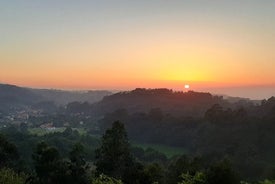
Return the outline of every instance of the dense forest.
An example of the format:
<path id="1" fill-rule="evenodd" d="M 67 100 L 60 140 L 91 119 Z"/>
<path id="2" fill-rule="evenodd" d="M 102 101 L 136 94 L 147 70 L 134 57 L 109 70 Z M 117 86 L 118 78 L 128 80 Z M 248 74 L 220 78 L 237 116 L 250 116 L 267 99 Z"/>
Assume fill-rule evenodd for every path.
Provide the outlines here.
<path id="1" fill-rule="evenodd" d="M 101 183 L 150 184 L 154 183 L 173 184 L 204 184 L 267 183 L 274 183 L 275 175 L 275 97 L 260 101 L 255 101 L 240 98 L 228 99 L 208 93 L 191 91 L 187 92 L 177 92 L 166 89 L 141 89 L 109 95 L 94 103 L 76 101 L 63 105 L 55 101 L 45 101 L 26 89 L 18 88 L 21 95 L 27 96 L 26 101 L 19 101 L 11 96 L 19 91 L 13 88 L 7 95 L 12 99 L 10 103 L 4 94 L 0 95 L 2 100 L 7 100 L 1 103 L 8 109 L 0 111 L 0 169 L 0 183 L 43 183 L 47 184 L 70 183 Z M 169 155 L 165 150 L 172 147 L 180 151 Z M 164 149 L 159 149 L 153 145 L 161 145 Z"/>

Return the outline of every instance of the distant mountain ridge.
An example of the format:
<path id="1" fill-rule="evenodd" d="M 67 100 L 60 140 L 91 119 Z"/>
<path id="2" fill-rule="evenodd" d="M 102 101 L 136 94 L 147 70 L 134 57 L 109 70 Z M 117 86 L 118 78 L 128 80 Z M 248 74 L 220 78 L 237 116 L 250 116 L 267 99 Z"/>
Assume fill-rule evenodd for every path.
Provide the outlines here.
<path id="1" fill-rule="evenodd" d="M 204 114 L 206 109 L 217 103 L 222 104 L 225 106 L 229 106 L 228 102 L 224 100 L 222 96 L 215 96 L 210 94 L 210 93 L 190 91 L 186 92 L 178 92 L 163 88 L 161 89 L 152 89 L 138 88 L 132 91 L 124 92 L 120 92 L 112 95 L 106 96 L 99 102 L 93 105 L 97 115 L 100 114 L 111 113 L 119 109 L 126 109 L 130 113 L 148 112 L 152 109 L 160 108 L 164 113 L 169 113 L 177 116 L 186 115 L 195 116 L 193 115 L 199 116 Z"/>
<path id="2" fill-rule="evenodd" d="M 13 109 L 22 108 L 38 102 L 41 100 L 41 96 L 35 94 L 29 90 L 30 89 L 18 87 L 14 85 L 4 84 L 0 84 L 0 110 L 4 111 Z"/>
<path id="3" fill-rule="evenodd" d="M 74 101 L 81 102 L 85 102 L 94 103 L 101 100 L 104 97 L 112 94 L 112 92 L 104 90 L 99 90 L 79 91 L 67 91 L 63 90 L 47 89 L 30 89 L 32 92 L 36 94 L 41 96 L 47 101 L 54 101 L 56 104 L 61 105 L 65 105 L 71 102 L 76 102 Z"/>
<path id="4" fill-rule="evenodd" d="M 41 89 L 37 89 L 21 87 L 15 85 L 5 84 L 0 84 L 0 111 L 5 111 L 15 109 L 20 109 L 25 108 L 40 102 L 50 101 L 55 103 L 57 105 L 65 105 L 71 102 L 76 101 L 94 103 L 101 100 L 104 96 L 112 94 L 111 92 L 107 91 L 69 91 L 61 90 Z"/>
<path id="5" fill-rule="evenodd" d="M 242 98 L 234 98 L 230 100 L 224 99 L 223 96 L 214 95 L 204 92 L 198 92 L 190 91 L 186 92 L 178 91 L 174 91 L 165 88 L 155 89 L 138 88 L 131 91 L 120 92 L 113 94 L 109 91 L 97 90 L 99 91 L 71 91 L 47 89 L 38 89 L 19 87 L 14 85 L 4 84 L 0 84 L 0 111 L 3 111 L 15 109 L 20 109 L 28 107 L 35 107 L 48 106 L 53 103 L 57 106 L 67 106 L 68 110 L 67 112 L 77 112 L 83 110 L 99 117 L 103 116 L 107 113 L 111 113 L 119 109 L 125 109 L 130 113 L 148 112 L 152 109 L 160 108 L 165 113 L 169 113 L 176 116 L 188 115 L 191 116 L 202 116 L 208 108 L 217 103 L 222 105 L 225 107 L 232 107 L 231 101 L 242 101 L 243 104 L 252 102 L 248 99 Z"/>

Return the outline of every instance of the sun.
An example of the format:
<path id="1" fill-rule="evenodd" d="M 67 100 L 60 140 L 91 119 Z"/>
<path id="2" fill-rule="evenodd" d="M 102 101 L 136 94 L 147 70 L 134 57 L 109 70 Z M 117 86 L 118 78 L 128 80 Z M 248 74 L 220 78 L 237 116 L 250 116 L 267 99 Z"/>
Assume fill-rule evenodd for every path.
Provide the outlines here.
<path id="1" fill-rule="evenodd" d="M 184 87 L 185 89 L 189 89 L 190 87 L 190 85 L 189 84 L 185 84 Z"/>

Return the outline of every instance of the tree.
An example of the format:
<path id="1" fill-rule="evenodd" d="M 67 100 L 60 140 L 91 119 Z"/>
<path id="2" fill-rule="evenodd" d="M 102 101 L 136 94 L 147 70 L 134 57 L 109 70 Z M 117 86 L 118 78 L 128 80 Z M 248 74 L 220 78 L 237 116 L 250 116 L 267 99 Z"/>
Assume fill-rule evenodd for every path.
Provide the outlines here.
<path id="1" fill-rule="evenodd" d="M 60 156 L 58 150 L 55 148 L 50 146 L 44 142 L 40 142 L 37 146 L 35 153 L 34 152 L 33 157 L 37 178 L 33 179 L 32 183 L 47 184 L 56 184 L 69 183 L 68 176 L 69 174 L 68 163 L 63 161 Z"/>
<path id="2" fill-rule="evenodd" d="M 188 173 L 193 176 L 194 174 L 195 176 L 196 172 L 202 169 L 202 162 L 200 158 L 196 157 L 192 158 L 189 158 L 185 155 L 180 156 L 182 157 L 176 158 L 169 165 L 167 177 L 167 182 L 165 183 L 173 184 L 182 181 L 182 173 Z"/>
<path id="3" fill-rule="evenodd" d="M 177 183 L 180 184 L 205 184 L 207 183 L 205 174 L 201 172 L 196 172 L 196 174 L 194 175 L 190 175 L 188 171 L 187 173 L 183 173 L 181 176 L 183 180 L 184 181 Z"/>
<path id="4" fill-rule="evenodd" d="M 117 180 L 115 179 L 102 174 L 91 182 L 93 183 L 91 184 L 124 184 L 120 181 L 122 180 Z"/>
<path id="5" fill-rule="evenodd" d="M 96 150 L 96 160 L 95 164 L 97 168 L 96 169 L 98 175 L 103 174 L 119 179 L 126 183 L 137 183 L 140 176 L 140 170 L 144 170 L 139 164 L 135 163 L 134 159 L 130 152 L 130 145 L 128 140 L 126 131 L 123 124 L 116 120 L 113 124 L 111 129 L 106 130 L 106 131 L 102 138 L 102 142 L 100 148 Z"/>
<path id="6" fill-rule="evenodd" d="M 70 160 L 69 166 L 71 175 L 70 180 L 71 183 L 76 184 L 86 184 L 88 183 L 88 179 L 87 174 L 86 172 L 89 167 L 84 158 L 84 146 L 79 143 L 78 143 L 74 145 L 72 150 L 69 154 Z"/>
<path id="7" fill-rule="evenodd" d="M 0 134 L 0 164 L 0 168 L 6 167 L 10 167 L 14 165 L 14 161 L 19 159 L 19 155 L 17 149 L 17 148 L 14 144 L 10 143 L 7 139 Z"/>
<path id="8" fill-rule="evenodd" d="M 216 123 L 223 120 L 224 111 L 222 106 L 218 104 L 214 104 L 212 107 L 205 112 L 205 119 L 211 122 Z"/>
<path id="9" fill-rule="evenodd" d="M 148 164 L 144 169 L 145 174 L 147 177 L 150 184 L 155 183 L 153 182 L 160 184 L 164 183 L 164 171 L 162 167 L 157 163 L 151 163 L 153 164 Z"/>
<path id="10" fill-rule="evenodd" d="M 238 184 L 240 183 L 239 179 L 237 175 L 233 170 L 228 160 L 223 160 L 223 161 L 213 164 L 208 170 L 206 175 L 208 183 L 211 184 Z"/>
<path id="11" fill-rule="evenodd" d="M 15 172 L 11 169 L 7 168 L 2 168 L 0 171 L 0 183 L 3 184 L 24 184 L 26 179 L 26 175 L 22 173 L 19 174 Z"/>

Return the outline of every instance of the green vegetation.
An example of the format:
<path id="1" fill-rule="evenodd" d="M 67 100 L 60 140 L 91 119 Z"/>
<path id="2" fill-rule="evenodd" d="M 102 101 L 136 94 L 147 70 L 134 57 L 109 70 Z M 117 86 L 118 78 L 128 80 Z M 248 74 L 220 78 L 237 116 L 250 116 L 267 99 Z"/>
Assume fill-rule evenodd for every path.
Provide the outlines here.
<path id="1" fill-rule="evenodd" d="M 121 180 L 118 180 L 107 176 L 103 174 L 100 175 L 100 176 L 94 179 L 93 178 L 92 184 L 123 184 Z"/>
<path id="2" fill-rule="evenodd" d="M 230 161 L 226 159 L 213 161 L 207 158 L 199 157 L 192 157 L 184 155 L 180 156 L 175 156 L 168 159 L 157 151 L 150 148 L 143 149 L 139 148 L 133 150 L 128 139 L 127 133 L 122 123 L 115 121 L 110 129 L 107 129 L 101 140 L 100 144 L 95 144 L 95 139 L 86 135 L 81 135 L 78 131 L 71 128 L 67 128 L 62 132 L 40 135 L 40 136 L 18 132 L 14 129 L 6 129 L 5 135 L 12 139 L 18 146 L 16 146 L 3 136 L 1 136 L 0 147 L 0 154 L 7 159 L 1 161 L 0 170 L 0 183 L 11 184 L 21 184 L 25 183 L 32 184 L 121 184 L 202 184 L 243 184 L 248 182 L 240 182 L 240 177 L 235 171 Z M 32 141 L 36 148 L 32 150 L 31 155 L 32 162 L 22 162 L 22 160 L 27 160 L 23 157 L 30 151 L 24 145 Z M 265 179 L 254 184 L 273 184 L 274 181 Z M 93 152 L 95 152 L 95 157 L 91 157 L 92 152 L 89 151 L 89 146 L 93 147 Z M 29 165 L 31 169 L 26 168 L 25 164 Z M 22 153 L 18 158 L 16 153 Z M 81 145 L 80 141 L 85 143 Z"/>
<path id="3" fill-rule="evenodd" d="M 117 121 L 113 123 L 112 128 L 107 130 L 105 134 L 103 135 L 100 148 L 96 150 L 96 162 L 95 162 L 97 174 L 101 174 L 102 173 L 107 175 L 121 180 L 126 183 L 141 183 L 140 173 L 142 172 L 142 168 L 139 168 L 138 163 L 135 162 L 133 157 L 130 151 L 130 145 L 128 140 L 126 131 L 123 124 Z"/>
<path id="4" fill-rule="evenodd" d="M 201 172 L 198 172 L 194 175 L 192 175 L 188 173 L 184 173 L 181 175 L 182 179 L 182 182 L 177 183 L 180 184 L 205 184 L 207 182 L 205 174 Z"/>
<path id="5" fill-rule="evenodd" d="M 29 183 L 55 184 L 60 183 L 79 183 L 106 182 L 122 182 L 126 184 L 150 184 L 154 183 L 163 184 L 192 183 L 223 184 L 239 184 L 241 180 L 245 183 L 257 184 L 274 183 L 275 175 L 275 135 L 275 97 L 265 100 L 256 105 L 249 101 L 239 101 L 232 104 L 223 99 L 209 94 L 192 92 L 184 93 L 179 93 L 166 90 L 150 90 L 138 89 L 129 93 L 121 93 L 105 98 L 102 102 L 94 104 L 75 102 L 59 109 L 50 108 L 53 103 L 43 103 L 31 107 L 36 108 L 45 107 L 48 111 L 27 109 L 34 115 L 27 116 L 29 111 L 17 111 L 9 113 L 0 112 L 1 127 L 0 132 L 0 169 L 11 169 L 15 174 L 26 173 Z M 112 111 L 116 106 L 121 108 Z M 102 114 L 105 110 L 109 113 Z"/>
<path id="6" fill-rule="evenodd" d="M 3 184 L 25 184 L 25 182 L 27 178 L 27 176 L 23 173 L 19 173 L 19 174 L 17 173 L 13 170 L 9 168 L 2 168 L 0 171 L 0 183 Z"/>
<path id="7" fill-rule="evenodd" d="M 150 143 L 152 144 L 147 143 L 143 143 L 131 142 L 132 146 L 141 148 L 145 150 L 149 148 L 151 148 L 159 152 L 164 154 L 169 158 L 173 157 L 174 156 L 185 154 L 187 153 L 187 150 L 183 148 L 179 147 L 172 146 L 161 144 L 156 144 Z M 28 130 L 31 135 L 43 136 L 47 134 L 54 133 L 61 133 L 65 131 L 66 129 L 66 127 L 58 127 L 53 129 L 41 128 L 29 128 Z M 72 128 L 72 130 L 76 130 L 81 135 L 86 135 L 87 133 L 88 132 L 84 129 L 86 128 Z M 99 136 L 94 135 L 94 137 L 98 137 Z"/>
<path id="8" fill-rule="evenodd" d="M 59 133 L 65 132 L 63 131 L 67 128 L 63 127 L 61 128 L 50 129 L 44 128 L 29 128 L 28 130 L 30 134 L 35 135 L 42 136 L 46 134 L 53 133 L 61 132 Z"/>
<path id="9" fill-rule="evenodd" d="M 179 147 L 170 146 L 161 144 L 155 144 L 141 143 L 133 142 L 132 145 L 138 147 L 139 147 L 145 150 L 149 148 L 151 148 L 161 153 L 165 154 L 168 158 L 172 158 L 174 156 L 180 155 L 187 154 L 187 150 L 183 148 Z"/>
<path id="10" fill-rule="evenodd" d="M 41 136 L 51 133 L 59 133 L 57 132 L 61 133 L 65 131 L 66 129 L 66 127 L 56 127 L 54 128 L 28 128 L 29 133 L 32 135 L 36 135 Z M 74 130 L 78 131 L 79 134 L 84 135 L 88 132 L 83 128 L 72 128 L 72 130 Z"/>

